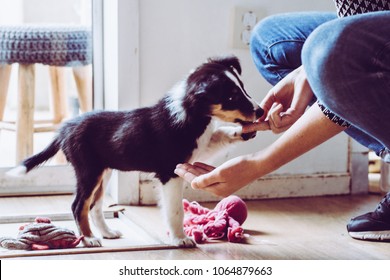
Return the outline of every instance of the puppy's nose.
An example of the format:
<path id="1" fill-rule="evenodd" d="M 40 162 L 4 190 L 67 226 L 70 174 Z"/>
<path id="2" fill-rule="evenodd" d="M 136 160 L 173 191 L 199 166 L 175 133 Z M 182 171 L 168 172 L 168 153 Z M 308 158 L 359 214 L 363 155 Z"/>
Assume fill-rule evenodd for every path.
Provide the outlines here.
<path id="1" fill-rule="evenodd" d="M 258 109 L 255 109 L 256 118 L 258 119 L 264 114 L 264 110 L 260 107 L 256 108 Z"/>

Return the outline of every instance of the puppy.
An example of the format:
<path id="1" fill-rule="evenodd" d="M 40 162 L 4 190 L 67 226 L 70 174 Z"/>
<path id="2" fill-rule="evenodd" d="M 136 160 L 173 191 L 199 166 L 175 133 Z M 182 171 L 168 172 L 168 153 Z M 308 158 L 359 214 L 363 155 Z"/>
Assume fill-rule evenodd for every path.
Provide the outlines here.
<path id="1" fill-rule="evenodd" d="M 101 240 L 95 237 L 90 229 L 89 214 L 104 238 L 120 238 L 120 232 L 112 230 L 105 223 L 102 211 L 104 192 L 103 178 L 105 171 L 112 169 L 123 171 L 140 171 L 153 173 L 162 185 L 161 192 L 162 208 L 167 219 L 172 244 L 181 247 L 194 247 L 194 242 L 183 233 L 182 187 L 184 182 L 174 172 L 175 166 L 180 163 L 206 159 L 201 155 L 206 153 L 206 158 L 227 144 L 250 139 L 256 134 L 243 134 L 241 125 L 219 126 L 221 122 L 234 123 L 253 122 L 263 114 L 263 110 L 251 98 L 247 93 L 240 78 L 241 70 L 239 60 L 234 56 L 211 58 L 194 70 L 183 80 L 176 85 L 160 100 L 154 106 L 119 112 L 97 111 L 86 113 L 63 124 L 53 141 L 41 152 L 26 159 L 17 167 L 7 173 L 15 176 L 24 174 L 51 158 L 61 149 L 73 167 L 77 181 L 76 193 L 72 208 L 73 214 L 80 233 L 85 236 L 84 245 L 90 247 L 101 246 Z"/>

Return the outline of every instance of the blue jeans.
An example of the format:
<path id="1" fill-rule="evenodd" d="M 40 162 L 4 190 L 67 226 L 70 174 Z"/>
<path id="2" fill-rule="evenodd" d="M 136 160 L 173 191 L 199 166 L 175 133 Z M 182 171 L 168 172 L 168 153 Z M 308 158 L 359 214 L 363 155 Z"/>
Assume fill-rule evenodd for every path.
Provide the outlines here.
<path id="1" fill-rule="evenodd" d="M 353 125 L 345 131 L 353 138 L 362 144 L 378 153 L 386 147 L 390 148 L 390 11 L 370 13 L 343 18 L 338 18 L 334 13 L 307 12 L 283 14 L 271 16 L 261 21 L 254 29 L 251 42 L 251 53 L 256 67 L 267 81 L 274 85 L 293 70 L 302 65 L 306 71 L 308 80 L 316 97 L 329 109 Z"/>

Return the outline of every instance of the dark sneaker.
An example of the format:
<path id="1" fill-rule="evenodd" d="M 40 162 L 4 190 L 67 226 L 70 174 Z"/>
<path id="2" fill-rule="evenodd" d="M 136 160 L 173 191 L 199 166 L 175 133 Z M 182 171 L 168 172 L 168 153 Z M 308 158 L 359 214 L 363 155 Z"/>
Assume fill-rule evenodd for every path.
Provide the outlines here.
<path id="1" fill-rule="evenodd" d="M 374 211 L 365 214 L 351 219 L 347 226 L 347 229 L 350 236 L 354 238 L 363 240 L 386 241 L 390 241 L 390 191 L 382 200 Z"/>

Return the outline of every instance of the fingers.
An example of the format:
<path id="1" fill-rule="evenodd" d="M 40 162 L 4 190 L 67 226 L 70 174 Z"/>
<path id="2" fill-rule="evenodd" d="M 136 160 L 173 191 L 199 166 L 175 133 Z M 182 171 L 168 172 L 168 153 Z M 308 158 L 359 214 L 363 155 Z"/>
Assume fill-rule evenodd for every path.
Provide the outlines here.
<path id="1" fill-rule="evenodd" d="M 192 188 L 197 189 L 204 189 L 215 185 L 221 183 L 219 177 L 215 172 L 211 171 L 211 172 L 203 174 L 194 178 L 191 184 Z"/>
<path id="2" fill-rule="evenodd" d="M 268 116 L 268 114 L 274 103 L 276 102 L 274 89 L 271 89 L 267 94 L 260 104 L 260 106 L 264 111 L 263 115 L 260 117 L 259 121 L 264 121 Z"/>
<path id="3" fill-rule="evenodd" d="M 270 127 L 271 130 L 275 133 L 280 133 L 286 131 L 299 117 L 294 109 L 290 108 L 283 112 L 283 107 L 281 104 L 277 104 L 273 106 L 273 107 L 270 111 L 268 119 Z"/>
<path id="4" fill-rule="evenodd" d="M 196 162 L 193 164 L 186 163 L 182 164 L 178 164 L 174 171 L 178 176 L 182 177 L 185 181 L 189 182 L 194 189 L 202 189 L 211 186 L 217 182 L 217 178 L 213 172 L 216 168 L 214 167 L 200 162 Z"/>
<path id="5" fill-rule="evenodd" d="M 188 163 L 183 163 L 185 164 L 178 164 L 175 169 L 174 172 L 176 174 L 181 177 L 188 182 L 191 183 L 196 177 L 208 172 L 208 171 L 205 170 L 201 168 L 195 166 Z"/>
<path id="6" fill-rule="evenodd" d="M 192 165 L 194 166 L 204 170 L 205 171 L 210 172 L 214 170 L 216 168 L 213 166 L 211 166 L 207 164 L 200 162 L 196 162 Z"/>
<path id="7" fill-rule="evenodd" d="M 283 109 L 283 105 L 279 103 L 274 103 L 269 112 L 268 118 L 271 129 L 273 130 L 273 128 L 280 128 L 282 125 L 282 120 L 281 115 L 280 115 Z"/>
<path id="8" fill-rule="evenodd" d="M 200 176 L 208 173 L 214 170 L 216 168 L 214 167 L 200 162 L 196 162 L 193 164 L 185 163 L 177 165 L 174 171 L 174 173 L 181 177 L 185 180 L 190 183 L 192 183 L 194 179 Z"/>
<path id="9" fill-rule="evenodd" d="M 178 164 L 174 172 L 185 180 L 190 183 L 192 188 L 207 191 L 219 197 L 225 197 L 229 195 L 233 192 L 227 186 L 227 182 L 222 178 L 220 172 L 214 167 L 200 162 L 196 162 L 193 164 L 186 163 L 182 164 Z"/>
<path id="10" fill-rule="evenodd" d="M 286 122 L 286 118 L 283 118 L 283 105 L 275 102 L 271 109 L 268 116 L 268 120 L 270 128 L 274 133 L 280 133 L 286 130 L 290 125 Z"/>
<path id="11" fill-rule="evenodd" d="M 195 170 L 193 170 L 185 164 L 179 164 L 173 172 L 182 178 L 189 183 L 193 183 L 191 182 L 198 176 L 195 172 Z"/>

